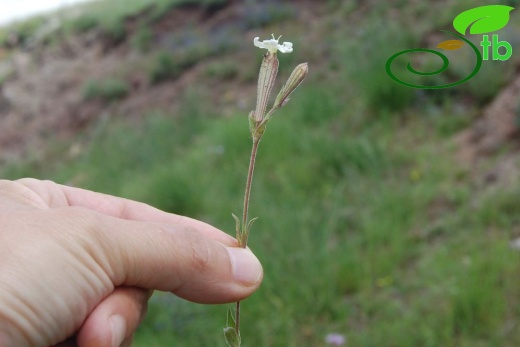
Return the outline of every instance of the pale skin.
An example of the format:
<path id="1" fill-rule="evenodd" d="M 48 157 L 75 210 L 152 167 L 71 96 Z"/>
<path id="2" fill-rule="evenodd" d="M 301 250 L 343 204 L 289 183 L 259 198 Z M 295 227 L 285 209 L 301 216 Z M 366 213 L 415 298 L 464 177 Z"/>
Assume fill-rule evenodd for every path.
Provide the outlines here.
<path id="1" fill-rule="evenodd" d="M 226 303 L 241 300 L 253 293 L 261 283 L 263 274 L 260 263 L 250 250 L 238 248 L 236 240 L 225 233 L 205 223 L 185 217 L 163 212 L 145 204 L 35 179 L 24 179 L 16 181 L 0 180 L 0 347 L 41 347 L 58 346 L 101 347 L 130 346 L 133 335 L 145 313 L 148 300 L 153 290 L 167 291 L 187 300 L 200 303 Z"/>

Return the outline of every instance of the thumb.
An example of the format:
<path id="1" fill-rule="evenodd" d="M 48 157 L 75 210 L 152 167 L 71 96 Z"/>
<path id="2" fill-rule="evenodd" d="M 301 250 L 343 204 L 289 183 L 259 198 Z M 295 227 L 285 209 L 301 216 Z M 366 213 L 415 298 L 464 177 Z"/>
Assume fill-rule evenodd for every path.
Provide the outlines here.
<path id="1" fill-rule="evenodd" d="M 208 237 L 199 229 L 203 223 L 180 222 L 176 225 L 123 220 L 111 217 L 101 216 L 102 222 L 98 224 L 98 228 L 89 228 L 101 234 L 98 239 L 103 241 L 100 246 L 103 252 L 98 259 L 104 259 L 107 272 L 116 286 L 121 285 L 168 291 L 188 300 L 200 303 L 221 303 L 238 301 L 252 294 L 259 286 L 263 277 L 263 271 L 260 263 L 250 250 L 227 246 Z"/>

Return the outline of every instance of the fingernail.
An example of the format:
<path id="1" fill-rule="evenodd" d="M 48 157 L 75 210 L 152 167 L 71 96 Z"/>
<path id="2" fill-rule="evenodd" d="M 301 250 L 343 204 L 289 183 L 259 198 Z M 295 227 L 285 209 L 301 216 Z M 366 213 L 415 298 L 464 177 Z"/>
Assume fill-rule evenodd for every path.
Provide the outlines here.
<path id="1" fill-rule="evenodd" d="M 118 315 L 114 315 L 109 318 L 109 322 L 111 326 L 112 336 L 112 342 L 111 346 L 114 347 L 120 347 L 124 340 L 125 340 L 126 334 L 126 323 L 124 319 L 120 316 Z"/>
<path id="2" fill-rule="evenodd" d="M 227 247 L 227 250 L 229 254 L 232 265 L 233 277 L 235 281 L 243 285 L 247 286 L 251 286 L 257 284 L 261 280 L 263 272 L 261 264 L 258 260 L 250 250 L 241 248 Z"/>

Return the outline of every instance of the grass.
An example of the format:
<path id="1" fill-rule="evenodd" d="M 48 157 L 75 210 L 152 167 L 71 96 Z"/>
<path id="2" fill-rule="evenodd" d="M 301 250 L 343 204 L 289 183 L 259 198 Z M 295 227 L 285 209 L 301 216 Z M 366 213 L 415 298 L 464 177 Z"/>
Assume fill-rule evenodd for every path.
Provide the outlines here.
<path id="1" fill-rule="evenodd" d="M 149 78 L 152 84 L 160 83 L 169 80 L 174 80 L 181 76 L 183 72 L 209 57 L 217 56 L 230 50 L 233 46 L 232 40 L 218 41 L 213 41 L 206 38 L 202 38 L 196 32 L 184 33 L 182 37 L 178 36 L 171 37 L 167 45 L 169 49 L 163 49 L 153 55 L 150 60 L 148 70 Z M 216 74 L 223 72 L 222 68 Z"/>
<path id="2" fill-rule="evenodd" d="M 61 23 L 58 27 L 45 34 L 51 40 L 60 32 L 68 34 L 81 34 L 94 30 L 98 30 L 115 43 L 124 40 L 127 36 L 125 21 L 129 18 L 138 14 L 142 16 L 140 21 L 142 25 L 149 26 L 159 20 L 173 8 L 177 7 L 195 5 L 200 6 L 209 12 L 219 8 L 225 4 L 225 0 L 155 0 L 151 2 L 147 0 L 98 0 L 74 6 L 73 11 L 65 10 L 58 14 Z M 35 38 L 43 40 L 47 38 L 38 37 L 38 33 L 49 21 L 41 15 L 30 19 L 14 23 L 4 27 L 0 27 L 0 46 L 23 46 Z M 147 34 L 142 32 L 133 37 L 140 50 L 142 44 L 146 44 Z"/>
<path id="3" fill-rule="evenodd" d="M 127 82 L 119 79 L 105 79 L 103 80 L 91 80 L 86 83 L 83 88 L 83 98 L 86 100 L 101 100 L 106 102 L 119 100 L 125 98 L 128 94 L 130 92 L 130 88 Z"/>
<path id="4" fill-rule="evenodd" d="M 149 69 L 149 78 L 151 82 L 155 84 L 171 79 L 175 79 L 181 75 L 182 69 L 184 66 L 174 59 L 170 53 L 162 51 L 156 54 L 154 57 Z"/>
<path id="5" fill-rule="evenodd" d="M 473 173 L 456 162 L 450 138 L 472 122 L 476 108 L 461 108 L 455 93 L 430 92 L 423 94 L 397 86 L 379 69 L 391 54 L 414 45 L 414 36 L 408 33 L 390 40 L 398 29 L 388 28 L 387 33 L 373 16 L 355 37 L 365 41 L 344 40 L 345 32 L 338 32 L 329 53 L 338 62 L 346 56 L 357 64 L 337 64 L 334 74 L 342 78 L 323 80 L 310 77 L 295 94 L 288 106 L 274 116 L 260 147 L 249 215 L 260 217 L 251 231 L 250 245 L 263 263 L 266 277 L 259 291 L 243 303 L 243 342 L 251 346 L 322 346 L 327 333 L 345 333 L 351 346 L 417 347 L 516 346 L 520 343 L 520 303 L 518 298 L 520 254 L 508 247 L 509 240 L 518 237 L 520 190 L 481 189 L 471 178 Z M 27 175 L 55 180 L 143 201 L 163 209 L 201 219 L 233 234 L 234 224 L 231 213 L 240 214 L 250 144 L 246 112 L 219 118 L 204 88 L 204 80 L 184 93 L 176 114 L 152 113 L 136 124 L 116 118 L 103 118 L 82 137 L 86 148 L 79 157 L 65 159 L 59 145 L 45 156 L 3 166 L 3 177 L 14 178 Z M 227 307 L 194 305 L 164 293 L 155 293 L 148 314 L 135 338 L 135 346 L 224 346 L 222 332 Z M 183 68 L 165 51 L 152 64 L 150 80 L 175 79 Z M 216 58 L 206 71 L 208 77 L 226 79 L 236 68 Z M 462 91 L 478 98 L 492 98 L 494 89 L 470 89 Z M 186 62 L 195 61 L 210 53 L 187 47 Z M 492 66 L 486 74 L 493 75 L 500 69 Z M 324 68 L 311 65 L 311 74 Z M 331 9 L 339 6 L 339 2 L 329 1 Z M 257 74 L 257 66 L 251 63 L 251 69 Z M 147 34 L 142 41 L 149 45 Z M 475 80 L 477 87 L 485 83 Z"/>
<path id="6" fill-rule="evenodd" d="M 239 74 L 239 68 L 233 63 L 229 61 L 224 62 L 215 62 L 208 65 L 205 72 L 208 78 L 212 78 L 224 80 L 230 80 L 236 78 Z"/>
<path id="7" fill-rule="evenodd" d="M 346 333 L 351 344 L 361 346 L 512 346 L 520 337 L 514 330 L 500 329 L 510 320 L 517 321 L 518 255 L 507 247 L 508 231 L 518 223 L 518 193 L 497 192 L 485 198 L 481 204 L 472 204 L 471 184 L 460 181 L 461 172 L 454 172 L 449 146 L 438 146 L 445 137 L 444 131 L 432 132 L 427 119 L 410 118 L 404 125 L 400 117 L 387 117 L 378 122 L 366 121 L 356 130 L 346 126 L 353 114 L 343 108 L 336 91 L 319 89 L 308 82 L 269 126 L 258 157 L 258 168 L 253 189 L 251 216 L 261 216 L 251 234 L 251 246 L 263 262 L 266 276 L 260 291 L 244 303 L 243 337 L 249 344 L 263 346 L 321 346 L 326 332 Z M 186 94 L 179 118 L 159 114 L 151 115 L 144 124 L 134 125 L 108 120 L 100 123 L 89 149 L 80 160 L 76 160 L 49 176 L 93 189 L 141 200 L 163 209 L 200 218 L 228 231 L 234 230 L 230 212 L 239 213 L 249 146 L 246 117 L 242 115 L 221 119 L 212 117 L 208 106 L 194 101 L 203 99 L 198 90 Z M 174 342 L 181 345 L 224 346 L 221 332 L 225 307 L 193 305 L 165 294 L 159 294 L 151 301 L 149 313 L 136 337 L 136 346 L 163 346 Z M 339 118 L 345 126 L 334 127 Z M 409 146 L 421 137 L 422 144 Z"/>
<path id="8" fill-rule="evenodd" d="M 153 37 L 153 33 L 151 29 L 147 26 L 141 25 L 133 36 L 131 40 L 131 44 L 133 48 L 142 53 L 147 52 L 152 46 Z"/>
<path id="9" fill-rule="evenodd" d="M 119 0 L 102 0 L 78 6 L 81 11 L 79 16 L 73 20 L 66 21 L 65 26 L 66 30 L 79 31 L 89 30 L 93 28 L 99 28 L 109 34 L 113 33 L 116 34 L 120 31 L 116 28 L 120 28 L 124 23 L 125 19 L 132 15 L 144 12 L 151 9 L 156 19 L 170 8 L 178 3 L 178 0 L 160 0 L 156 1 L 152 4 L 146 0 L 133 0 L 129 1 Z M 87 27 L 84 23 L 88 23 Z"/>
<path id="10" fill-rule="evenodd" d="M 386 61 L 389 57 L 405 48 L 414 47 L 415 36 L 413 32 L 401 30 L 396 24 L 389 21 L 389 25 L 374 18 L 357 33 L 354 40 L 347 40 L 335 48 L 337 54 L 342 57 L 349 57 L 349 60 L 358 62 L 354 64 L 348 64 L 345 78 L 354 81 L 359 88 L 359 93 L 366 100 L 368 104 L 386 108 L 391 111 L 400 110 L 410 105 L 415 98 L 417 91 L 411 88 L 398 85 L 388 77 L 384 69 Z M 336 35 L 344 37 L 350 35 L 347 29 L 337 31 Z M 398 76 L 402 75 L 404 71 L 392 71 Z M 368 74 L 372 78 L 365 78 Z"/>
<path id="11" fill-rule="evenodd" d="M 39 29 L 45 21 L 43 17 L 37 16 L 29 20 L 16 22 L 7 27 L 0 27 L 0 47 L 7 47 L 19 45 L 22 46 L 30 42 L 36 35 Z"/>

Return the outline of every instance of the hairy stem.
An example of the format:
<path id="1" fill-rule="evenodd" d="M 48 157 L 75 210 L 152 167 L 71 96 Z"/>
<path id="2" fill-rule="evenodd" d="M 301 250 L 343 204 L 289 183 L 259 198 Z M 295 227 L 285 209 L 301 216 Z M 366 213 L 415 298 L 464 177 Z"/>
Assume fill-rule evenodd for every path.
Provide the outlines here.
<path id="1" fill-rule="evenodd" d="M 256 139 L 253 139 L 253 143 L 250 160 L 247 178 L 246 183 L 246 187 L 244 197 L 243 215 L 242 224 L 242 232 L 248 233 L 250 231 L 244 229 L 247 228 L 248 221 L 248 217 L 249 203 L 254 169 L 260 138 Z M 235 329 L 238 334 L 240 334 L 240 301 L 236 301 L 235 318 Z M 239 244 L 240 247 L 246 248 L 247 244 L 248 234 L 243 239 L 244 240 L 243 244 Z M 242 238 L 239 238 L 237 234 L 237 239 L 241 240 Z"/>
<path id="2" fill-rule="evenodd" d="M 239 332 L 240 326 L 240 301 L 238 301 L 236 302 L 235 313 L 235 329 L 238 335 L 240 336 L 240 330 Z"/>
<path id="3" fill-rule="evenodd" d="M 245 192 L 244 197 L 243 216 L 242 223 L 242 229 L 243 233 L 248 223 L 248 216 L 249 204 L 252 182 L 253 176 L 256 157 L 260 140 L 253 140 L 253 144 L 251 154 L 249 166 Z M 247 243 L 247 235 L 244 241 L 240 246 L 246 249 Z"/>

